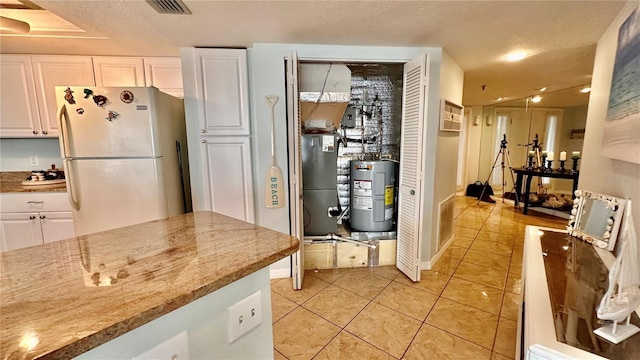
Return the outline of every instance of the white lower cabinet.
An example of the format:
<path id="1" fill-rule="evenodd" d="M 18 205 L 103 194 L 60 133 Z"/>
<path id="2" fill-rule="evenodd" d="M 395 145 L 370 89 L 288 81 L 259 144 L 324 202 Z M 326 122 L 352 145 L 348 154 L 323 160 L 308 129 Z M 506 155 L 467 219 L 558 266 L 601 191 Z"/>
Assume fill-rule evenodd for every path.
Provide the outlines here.
<path id="1" fill-rule="evenodd" d="M 73 219 L 72 212 L 45 212 L 43 213 L 39 213 L 39 217 L 41 224 L 43 242 L 47 243 L 65 239 L 75 236 L 74 224 Z"/>
<path id="2" fill-rule="evenodd" d="M 9 193 L 0 195 L 0 252 L 8 251 L 61 240 L 75 236 L 75 232 L 71 207 L 68 202 L 66 193 L 43 193 L 32 192 L 28 193 Z"/>
<path id="3" fill-rule="evenodd" d="M 0 213 L 0 252 L 8 251 L 55 241 L 61 240 L 75 236 L 72 213 L 70 212 L 41 212 L 39 213 Z"/>
<path id="4" fill-rule="evenodd" d="M 0 213 L 0 251 L 3 252 L 36 245 L 43 244 L 41 225 L 38 213 Z"/>

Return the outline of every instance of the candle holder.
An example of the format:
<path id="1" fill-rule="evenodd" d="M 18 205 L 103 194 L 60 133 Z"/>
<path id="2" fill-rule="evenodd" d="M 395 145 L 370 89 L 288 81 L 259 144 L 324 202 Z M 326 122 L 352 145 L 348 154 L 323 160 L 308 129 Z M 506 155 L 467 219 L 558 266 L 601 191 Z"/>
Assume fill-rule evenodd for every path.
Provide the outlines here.
<path id="1" fill-rule="evenodd" d="M 565 164 L 566 160 L 560 160 L 560 168 L 558 170 L 559 172 L 564 173 L 566 171 L 565 166 Z"/>
<path id="2" fill-rule="evenodd" d="M 553 160 L 547 160 L 547 167 L 546 172 L 552 172 L 553 170 L 552 166 L 553 162 Z"/>
<path id="3" fill-rule="evenodd" d="M 540 171 L 545 172 L 546 170 L 545 166 L 546 162 L 546 158 L 548 157 L 543 155 L 541 158 L 541 162 Z"/>
<path id="4" fill-rule="evenodd" d="M 527 170 L 531 171 L 532 169 L 533 171 L 533 158 L 534 160 L 533 156 L 529 156 L 528 159 L 528 163 Z"/>
<path id="5" fill-rule="evenodd" d="M 575 174 L 578 173 L 577 166 L 578 168 L 578 162 L 579 158 L 572 158 L 573 163 L 572 165 L 572 169 L 570 171 L 571 174 Z"/>

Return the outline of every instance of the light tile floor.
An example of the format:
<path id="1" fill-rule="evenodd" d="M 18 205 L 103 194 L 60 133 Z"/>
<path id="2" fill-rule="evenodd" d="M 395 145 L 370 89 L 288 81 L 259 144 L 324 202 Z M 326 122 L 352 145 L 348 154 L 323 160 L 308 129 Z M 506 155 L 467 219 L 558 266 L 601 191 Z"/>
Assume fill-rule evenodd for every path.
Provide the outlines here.
<path id="1" fill-rule="evenodd" d="M 421 282 L 413 283 L 393 266 L 365 268 L 307 271 L 302 291 L 292 290 L 291 278 L 271 280 L 275 359 L 513 359 L 515 354 L 519 296 L 521 288 L 521 270 L 525 226 L 530 225 L 564 228 L 568 220 L 537 214 L 523 215 L 509 203 L 478 203 L 473 197 L 457 196 L 455 211 L 455 236 L 453 242 L 431 270 L 421 272 Z"/>

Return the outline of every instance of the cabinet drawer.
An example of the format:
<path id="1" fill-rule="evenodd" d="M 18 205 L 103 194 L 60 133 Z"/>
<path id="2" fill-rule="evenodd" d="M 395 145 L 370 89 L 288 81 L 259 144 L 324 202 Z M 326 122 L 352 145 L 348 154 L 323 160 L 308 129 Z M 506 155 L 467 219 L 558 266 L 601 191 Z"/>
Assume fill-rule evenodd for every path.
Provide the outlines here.
<path id="1" fill-rule="evenodd" d="M 0 212 L 31 212 L 54 211 L 72 211 L 66 192 L 52 193 L 41 193 L 4 193 L 0 195 Z"/>

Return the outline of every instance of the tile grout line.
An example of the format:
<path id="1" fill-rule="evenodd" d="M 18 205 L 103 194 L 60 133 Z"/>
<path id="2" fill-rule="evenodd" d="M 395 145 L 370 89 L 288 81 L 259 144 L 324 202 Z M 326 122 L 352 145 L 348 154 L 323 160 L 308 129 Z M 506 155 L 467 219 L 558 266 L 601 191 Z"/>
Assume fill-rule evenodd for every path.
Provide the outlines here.
<path id="1" fill-rule="evenodd" d="M 348 271 L 332 281 L 321 280 L 325 281 L 330 284 L 325 287 L 300 304 L 294 301 L 295 305 L 294 309 L 282 316 L 280 320 L 288 315 L 300 306 L 326 321 L 337 326 L 341 330 L 314 355 L 314 358 L 321 352 L 343 331 L 344 331 L 362 341 L 373 346 L 394 358 L 394 356 L 352 333 L 345 328 L 373 302 L 388 309 L 413 319 L 414 317 L 379 303 L 375 301 L 381 293 L 387 289 L 393 281 L 401 285 L 407 286 L 427 293 L 436 296 L 436 304 L 440 297 L 457 303 L 463 306 L 468 306 L 442 296 L 443 292 L 451 282 L 453 277 L 478 284 L 483 286 L 487 286 L 501 291 L 502 295 L 499 314 L 497 315 L 498 321 L 493 338 L 493 343 L 491 349 L 466 339 L 460 337 L 436 326 L 426 323 L 429 316 L 432 313 L 435 303 L 428 312 L 418 330 L 409 343 L 403 354 L 404 357 L 413 344 L 420 330 L 424 328 L 424 325 L 428 325 L 450 334 L 455 337 L 462 339 L 497 354 L 504 355 L 504 354 L 493 351 L 497 340 L 497 333 L 502 311 L 504 308 L 506 294 L 511 291 L 507 291 L 507 281 L 510 275 L 517 277 L 522 277 L 515 272 L 510 271 L 512 263 L 514 259 L 514 252 L 516 248 L 516 238 L 523 234 L 518 234 L 520 226 L 524 223 L 522 218 L 518 218 L 514 220 L 516 224 L 512 225 L 515 229 L 514 233 L 508 234 L 490 231 L 486 230 L 482 230 L 490 217 L 495 214 L 500 215 L 498 211 L 499 207 L 492 205 L 491 211 L 484 219 L 483 224 L 474 237 L 468 247 L 465 248 L 464 254 L 450 274 L 444 272 L 440 272 L 447 275 L 447 279 L 441 291 L 437 295 L 431 292 L 420 288 L 404 284 L 398 281 L 399 274 L 392 278 L 380 276 L 390 281 L 380 290 L 376 293 L 372 299 L 368 299 L 366 304 L 343 328 L 318 314 L 304 307 L 306 303 L 323 291 L 330 285 L 334 285 L 341 289 L 352 293 L 349 289 L 345 289 L 335 284 L 336 281 L 346 275 Z M 505 279 L 505 284 L 501 290 L 492 286 L 461 278 L 454 275 L 463 259 L 468 254 L 471 247 L 482 231 L 496 234 L 511 235 L 512 239 L 511 248 L 511 252 L 509 256 L 509 266 L 506 270 Z M 456 219 L 460 217 L 468 209 L 472 207 L 469 203 L 465 209 L 459 213 Z M 470 306 L 469 307 L 488 313 L 490 312 Z M 292 300 L 283 295 L 278 293 L 286 299 L 290 301 Z M 499 228 L 501 224 L 492 224 Z M 473 264 L 482 267 L 487 267 L 480 264 Z M 280 353 L 274 346 L 274 349 L 284 356 L 284 354 Z M 379 276 L 379 274 L 373 274 Z"/>
<path id="2" fill-rule="evenodd" d="M 360 313 L 371 304 L 376 297 L 394 281 L 394 279 L 390 279 L 392 280 L 372 299 L 364 298 L 368 300 L 367 304 L 361 309 L 357 313 L 357 314 L 342 327 L 336 324 L 330 320 L 325 318 L 319 314 L 317 314 L 311 310 L 306 308 L 305 309 L 315 314 L 325 320 L 339 327 L 340 331 L 325 344 L 311 359 L 313 359 L 319 355 L 338 335 L 344 331 L 355 337 L 360 340 L 382 351 L 395 359 L 399 359 L 375 345 L 351 332 L 345 329 Z M 347 289 L 345 289 L 333 283 L 329 283 L 339 288 L 350 293 L 355 294 Z M 356 294 L 354 295 L 361 296 Z M 338 279 L 334 280 L 337 281 Z"/>

